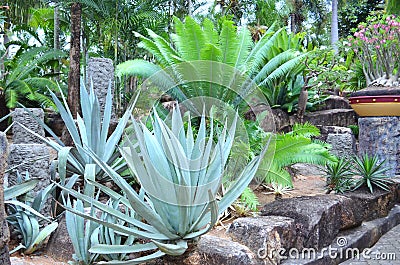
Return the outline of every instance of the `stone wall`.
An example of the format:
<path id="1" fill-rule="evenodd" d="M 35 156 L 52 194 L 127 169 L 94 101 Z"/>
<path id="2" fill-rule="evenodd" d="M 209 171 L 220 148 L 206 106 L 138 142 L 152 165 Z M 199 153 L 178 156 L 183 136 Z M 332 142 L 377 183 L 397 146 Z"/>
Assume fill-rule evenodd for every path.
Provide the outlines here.
<path id="1" fill-rule="evenodd" d="M 105 106 L 107 91 L 111 81 L 112 96 L 114 93 L 114 68 L 113 63 L 111 59 L 103 58 L 90 58 L 88 63 L 87 72 L 87 87 L 88 89 L 93 81 L 93 87 L 96 94 L 99 99 L 101 113 L 103 113 Z"/>
<path id="2" fill-rule="evenodd" d="M 22 108 L 16 108 L 13 114 L 13 123 L 14 121 L 13 130 L 13 144 L 23 144 L 42 143 L 42 140 L 29 132 L 24 128 L 19 125 L 20 124 L 31 130 L 44 137 L 45 136 L 45 132 L 42 126 L 28 113 Z M 44 113 L 43 109 L 37 108 L 28 109 L 40 120 L 44 120 Z"/>
<path id="3" fill-rule="evenodd" d="M 400 122 L 400 117 L 364 117 L 359 119 L 358 123 L 359 125 L 359 154 L 361 155 L 367 153 L 371 155 L 377 155 L 381 161 L 386 160 L 386 166 L 391 169 L 386 173 L 389 175 L 394 175 L 400 173 Z"/>

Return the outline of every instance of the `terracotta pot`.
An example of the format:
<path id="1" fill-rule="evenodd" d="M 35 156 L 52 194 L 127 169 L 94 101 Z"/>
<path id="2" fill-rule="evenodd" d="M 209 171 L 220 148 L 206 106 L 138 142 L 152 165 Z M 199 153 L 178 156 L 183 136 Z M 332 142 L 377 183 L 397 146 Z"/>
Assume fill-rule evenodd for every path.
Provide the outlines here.
<path id="1" fill-rule="evenodd" d="M 349 101 L 351 106 L 359 116 L 365 117 L 366 116 L 400 116 L 400 88 L 396 87 L 395 88 L 377 87 L 371 87 L 352 93 Z"/>

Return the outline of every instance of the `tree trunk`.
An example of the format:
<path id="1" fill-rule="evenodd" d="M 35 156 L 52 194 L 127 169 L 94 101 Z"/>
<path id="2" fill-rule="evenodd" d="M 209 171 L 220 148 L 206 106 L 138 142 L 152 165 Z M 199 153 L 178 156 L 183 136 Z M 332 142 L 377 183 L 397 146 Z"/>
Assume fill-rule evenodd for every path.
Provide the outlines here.
<path id="1" fill-rule="evenodd" d="M 59 5 L 57 2 L 54 8 L 54 48 L 55 50 L 59 50 L 60 48 L 60 41 L 59 37 L 60 33 L 60 28 L 59 9 Z M 58 81 L 60 80 L 59 74 L 60 70 L 60 68 L 58 64 L 54 69 L 55 76 L 55 80 Z M 59 62 L 60 64 L 60 59 Z"/>
<path id="2" fill-rule="evenodd" d="M 0 264 L 5 265 L 11 265 L 9 254 L 8 244 L 9 240 L 9 232 L 6 219 L 4 200 L 4 189 L 3 185 L 4 181 L 4 173 L 6 165 L 7 149 L 8 145 L 6 135 L 0 131 Z"/>
<path id="3" fill-rule="evenodd" d="M 81 11 L 82 11 L 80 3 L 73 3 L 71 6 L 71 32 L 70 55 L 70 69 L 68 77 L 68 105 L 74 118 L 76 118 L 76 114 L 80 112 L 80 52 L 81 22 Z"/>
<path id="4" fill-rule="evenodd" d="M 291 33 L 295 33 L 293 34 L 297 33 L 296 30 L 296 14 L 294 13 L 290 13 L 290 29 Z"/>
<path id="5" fill-rule="evenodd" d="M 336 54 L 338 51 L 337 43 L 339 39 L 338 26 L 338 0 L 332 0 L 332 15 L 331 34 L 331 44 Z"/>

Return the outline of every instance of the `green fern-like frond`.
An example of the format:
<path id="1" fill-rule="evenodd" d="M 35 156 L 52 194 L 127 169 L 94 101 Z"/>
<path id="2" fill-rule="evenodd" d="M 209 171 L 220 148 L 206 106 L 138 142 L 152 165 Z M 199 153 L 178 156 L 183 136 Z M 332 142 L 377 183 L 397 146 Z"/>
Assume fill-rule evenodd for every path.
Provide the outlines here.
<path id="1" fill-rule="evenodd" d="M 175 34 L 170 35 L 180 54 L 182 59 L 186 61 L 199 60 L 201 59 L 201 50 L 206 43 L 206 37 L 200 25 L 196 23 L 194 19 L 190 17 L 186 17 L 185 23 L 181 22 L 178 18 L 174 17 Z"/>
<path id="2" fill-rule="evenodd" d="M 243 203 L 246 208 L 254 212 L 256 212 L 258 211 L 257 207 L 261 204 L 260 203 L 257 196 L 254 192 L 250 187 L 246 187 L 246 188 L 243 192 L 240 197 L 240 201 Z"/>
<path id="3" fill-rule="evenodd" d="M 320 136 L 320 130 L 315 126 L 308 122 L 307 122 L 303 124 L 299 123 L 294 124 L 292 131 L 287 134 L 289 134 L 297 136 L 303 136 L 307 138 L 315 137 Z"/>

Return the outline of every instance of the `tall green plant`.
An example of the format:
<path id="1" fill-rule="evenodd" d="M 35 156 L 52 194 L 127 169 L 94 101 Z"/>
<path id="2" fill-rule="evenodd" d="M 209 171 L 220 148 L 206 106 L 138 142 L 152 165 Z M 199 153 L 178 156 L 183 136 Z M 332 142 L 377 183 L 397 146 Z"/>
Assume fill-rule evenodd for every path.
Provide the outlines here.
<path id="1" fill-rule="evenodd" d="M 294 47 L 288 47 L 283 51 L 278 49 L 284 30 L 282 29 L 274 31 L 272 26 L 257 43 L 253 43 L 249 30 L 245 27 L 238 29 L 234 26 L 232 21 L 223 20 L 220 32 L 216 30 L 212 22 L 206 19 L 200 24 L 188 16 L 183 24 L 178 18 L 174 18 L 174 25 L 175 33 L 171 35 L 172 42 L 166 39 L 150 30 L 148 30 L 149 37 L 137 34 L 141 41 L 138 46 L 149 52 L 155 58 L 156 63 L 140 60 L 127 61 L 117 66 L 117 73 L 118 77 L 127 76 L 138 76 L 146 78 L 151 76 L 160 70 L 184 62 L 189 62 L 198 60 L 219 62 L 233 67 L 250 78 L 255 84 L 270 87 L 281 79 L 286 77 L 299 66 L 308 54 L 300 52 Z M 210 96 L 238 105 L 240 100 L 234 93 L 228 93 L 226 88 L 213 85 L 211 90 L 209 84 L 202 86 L 196 83 L 195 85 L 186 84 L 175 88 L 170 92 L 177 100 L 181 102 L 194 96 Z M 248 90 L 248 86 L 244 86 L 239 93 L 242 97 L 252 92 Z M 180 80 L 178 68 L 173 80 Z"/>
<path id="2" fill-rule="evenodd" d="M 218 191 L 232 145 L 236 127 L 237 116 L 228 130 L 226 124 L 221 133 L 215 136 L 217 140 L 214 143 L 215 128 L 211 120 L 208 134 L 206 128 L 206 118 L 202 117 L 197 138 L 193 137 L 192 127 L 190 121 L 185 131 L 183 121 L 178 110 L 174 110 L 172 114 L 172 127 L 160 119 L 155 112 L 153 123 L 153 130 L 149 131 L 146 126 L 133 121 L 135 139 L 128 138 L 126 144 L 121 151 L 131 170 L 139 180 L 142 185 L 142 192 L 138 194 L 123 178 L 91 151 L 90 155 L 123 191 L 123 197 L 101 184 L 88 180 L 88 182 L 107 194 L 113 199 L 118 200 L 141 216 L 141 220 L 134 219 L 128 213 L 123 213 L 97 201 L 90 197 L 70 189 L 59 186 L 74 197 L 90 204 L 94 207 L 123 221 L 130 226 L 111 223 L 67 207 L 69 211 L 110 228 L 117 232 L 141 238 L 150 239 L 151 243 L 129 246 L 118 245 L 116 246 L 100 245 L 93 247 L 92 252 L 118 250 L 122 253 L 145 251 L 158 248 L 158 251 L 145 257 L 135 259 L 120 264 L 134 264 L 165 255 L 181 255 L 186 251 L 188 242 L 208 232 L 217 221 L 218 215 L 227 209 L 240 195 L 250 182 L 255 174 L 265 150 L 237 174 L 237 180 L 220 200 L 216 201 L 215 196 Z"/>
<path id="3" fill-rule="evenodd" d="M 65 56 L 65 52 L 50 49 L 43 47 L 29 49 L 19 56 L 5 63 L 7 73 L 0 73 L 1 77 L 0 82 L 0 97 L 5 97 L 7 106 L 9 108 L 15 108 L 18 102 L 26 105 L 35 106 L 56 108 L 48 92 L 49 89 L 55 91 L 57 90 L 57 86 L 55 82 L 45 76 L 41 67 L 46 63 L 52 60 L 57 60 Z"/>

